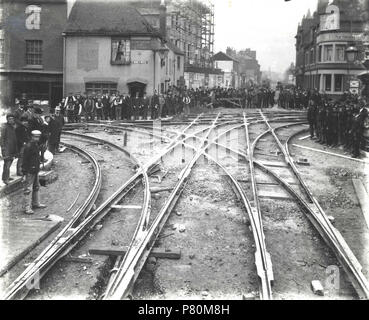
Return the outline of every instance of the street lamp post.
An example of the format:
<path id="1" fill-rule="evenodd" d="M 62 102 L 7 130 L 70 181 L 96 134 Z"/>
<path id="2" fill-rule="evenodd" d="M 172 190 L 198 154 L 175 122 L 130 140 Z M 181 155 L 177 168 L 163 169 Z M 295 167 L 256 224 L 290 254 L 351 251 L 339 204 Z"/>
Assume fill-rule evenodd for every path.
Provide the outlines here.
<path id="1" fill-rule="evenodd" d="M 351 77 L 350 70 L 350 64 L 357 60 L 358 53 L 358 49 L 354 46 L 350 46 L 345 50 L 346 52 L 346 53 L 348 64 L 348 78 L 349 90 L 350 88 L 350 81 Z"/>

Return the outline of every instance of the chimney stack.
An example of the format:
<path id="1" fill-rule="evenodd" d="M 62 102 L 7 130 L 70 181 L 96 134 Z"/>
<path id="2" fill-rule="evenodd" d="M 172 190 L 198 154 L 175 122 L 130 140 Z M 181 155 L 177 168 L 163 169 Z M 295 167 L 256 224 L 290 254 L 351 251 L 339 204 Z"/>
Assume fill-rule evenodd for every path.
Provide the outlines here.
<path id="1" fill-rule="evenodd" d="M 159 9 L 160 14 L 159 14 L 160 32 L 161 36 L 162 36 L 164 41 L 166 41 L 167 32 L 166 21 L 167 20 L 166 13 L 166 7 L 165 0 L 161 0 L 160 6 Z"/>

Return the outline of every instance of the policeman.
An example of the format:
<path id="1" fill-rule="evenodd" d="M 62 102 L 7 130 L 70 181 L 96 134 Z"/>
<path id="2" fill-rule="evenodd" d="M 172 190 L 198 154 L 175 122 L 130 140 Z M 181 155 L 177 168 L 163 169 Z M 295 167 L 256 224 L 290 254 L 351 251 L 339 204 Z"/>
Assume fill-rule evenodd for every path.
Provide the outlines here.
<path id="1" fill-rule="evenodd" d="M 310 138 L 313 139 L 314 139 L 314 131 L 316 136 L 316 126 L 315 128 L 316 120 L 316 115 L 317 111 L 315 103 L 311 100 L 309 103 L 308 111 L 307 114 L 310 130 Z"/>
<path id="2" fill-rule="evenodd" d="M 352 157 L 357 158 L 360 156 L 360 148 L 361 142 L 363 135 L 364 125 L 364 121 L 367 116 L 368 112 L 365 108 L 362 108 L 358 114 L 354 116 L 352 126 Z"/>
<path id="3" fill-rule="evenodd" d="M 39 190 L 40 186 L 39 179 L 40 159 L 41 160 L 39 144 L 38 145 L 41 135 L 41 131 L 35 130 L 31 132 L 31 141 L 27 143 L 24 149 L 23 158 L 22 169 L 24 185 L 24 198 L 25 214 L 32 214 L 35 212 L 31 209 L 38 209 L 46 208 L 46 205 L 40 203 L 39 196 Z"/>

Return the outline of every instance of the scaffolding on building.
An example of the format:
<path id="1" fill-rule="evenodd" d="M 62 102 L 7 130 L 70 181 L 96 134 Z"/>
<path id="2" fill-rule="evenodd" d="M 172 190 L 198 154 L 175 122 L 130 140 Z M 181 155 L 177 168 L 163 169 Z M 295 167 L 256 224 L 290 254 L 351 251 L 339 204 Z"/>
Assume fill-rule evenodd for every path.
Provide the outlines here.
<path id="1" fill-rule="evenodd" d="M 185 62 L 187 66 L 190 66 L 206 68 L 212 68 L 211 58 L 214 53 L 214 28 L 215 24 L 214 13 L 214 5 L 211 0 L 173 0 L 171 1 L 167 1 L 167 13 L 170 17 L 170 26 L 169 31 L 170 39 L 181 49 L 185 52 Z"/>

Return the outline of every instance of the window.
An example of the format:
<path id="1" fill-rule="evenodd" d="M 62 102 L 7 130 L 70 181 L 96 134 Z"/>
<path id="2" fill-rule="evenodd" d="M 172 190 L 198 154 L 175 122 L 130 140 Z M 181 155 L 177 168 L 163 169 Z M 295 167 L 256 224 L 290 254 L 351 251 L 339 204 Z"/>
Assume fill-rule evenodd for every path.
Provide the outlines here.
<path id="1" fill-rule="evenodd" d="M 324 85 L 325 91 L 331 91 L 332 85 L 332 75 L 328 74 L 326 74 L 325 76 L 324 74 L 325 83 L 325 87 Z"/>
<path id="2" fill-rule="evenodd" d="M 322 46 L 319 46 L 318 53 L 318 60 L 317 58 L 318 62 L 320 62 L 322 61 Z"/>
<path id="3" fill-rule="evenodd" d="M 305 65 L 308 65 L 309 63 L 309 52 L 305 52 Z"/>
<path id="4" fill-rule="evenodd" d="M 343 75 L 339 74 L 335 74 L 334 79 L 335 79 L 334 82 L 335 83 L 334 90 L 335 92 L 339 92 L 343 91 L 343 87 L 342 89 L 343 83 Z"/>
<path id="5" fill-rule="evenodd" d="M 116 93 L 117 89 L 117 83 L 103 83 L 93 82 L 89 82 L 85 84 L 85 90 L 87 94 L 109 94 Z"/>
<path id="6" fill-rule="evenodd" d="M 4 43 L 4 39 L 0 39 L 0 65 L 3 65 L 5 62 L 5 52 Z"/>
<path id="7" fill-rule="evenodd" d="M 131 51 L 130 40 L 128 39 L 112 39 L 111 60 L 111 64 L 120 64 L 124 65 L 132 63 L 131 62 Z"/>
<path id="8" fill-rule="evenodd" d="M 181 60 L 179 55 L 177 58 L 177 69 L 180 70 L 181 68 Z"/>
<path id="9" fill-rule="evenodd" d="M 26 40 L 26 65 L 42 65 L 42 40 Z"/>
<path id="10" fill-rule="evenodd" d="M 315 58 L 315 52 L 313 48 L 312 48 L 310 52 L 310 64 L 314 64 Z"/>
<path id="11" fill-rule="evenodd" d="M 327 61 L 328 62 L 333 61 L 333 45 L 325 45 L 324 48 L 324 56 L 323 61 Z"/>
<path id="12" fill-rule="evenodd" d="M 345 52 L 346 46 L 344 45 L 336 45 L 336 55 L 335 60 L 338 61 L 345 61 Z"/>

